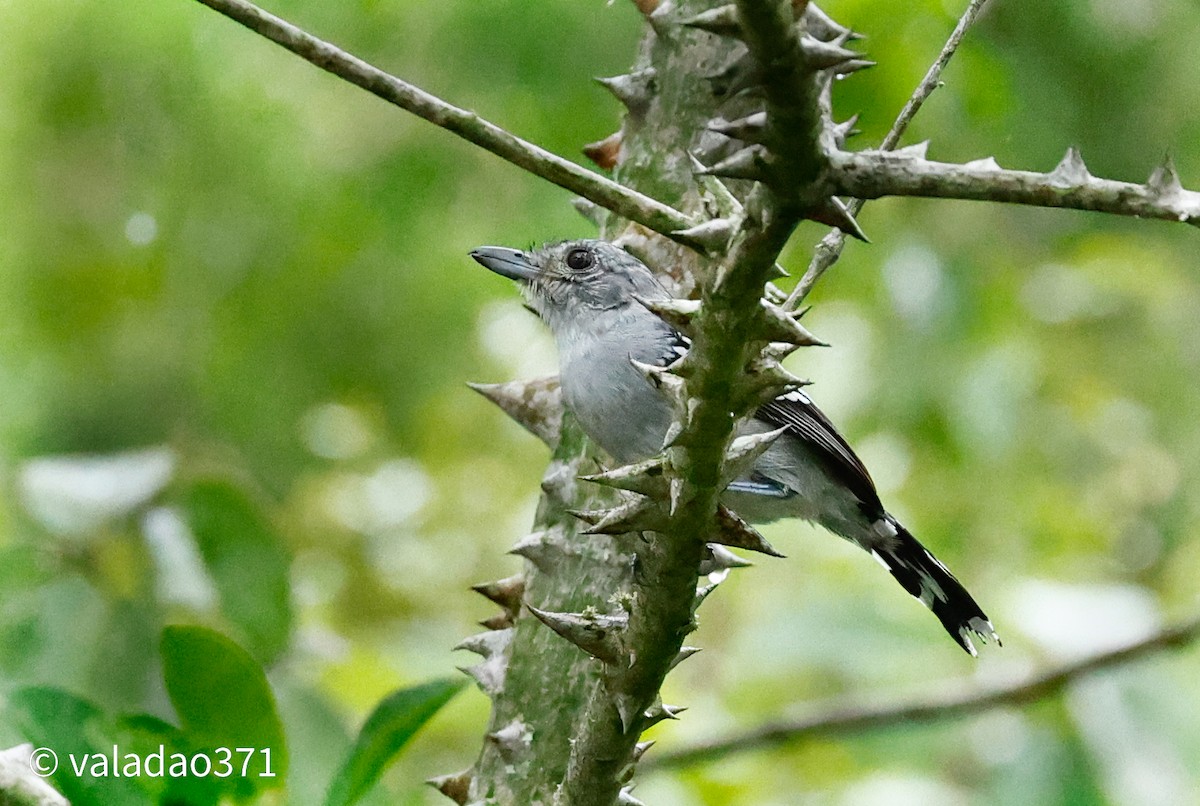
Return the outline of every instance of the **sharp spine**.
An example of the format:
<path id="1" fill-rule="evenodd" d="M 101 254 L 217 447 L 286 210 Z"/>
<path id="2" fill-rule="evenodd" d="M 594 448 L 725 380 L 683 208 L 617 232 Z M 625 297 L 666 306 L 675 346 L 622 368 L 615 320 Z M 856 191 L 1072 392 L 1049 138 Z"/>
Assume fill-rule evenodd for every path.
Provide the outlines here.
<path id="1" fill-rule="evenodd" d="M 683 479 L 676 476 L 670 479 L 668 492 L 669 498 L 669 513 L 673 518 L 677 513 L 682 503 L 682 495 L 684 487 Z"/>
<path id="2" fill-rule="evenodd" d="M 752 404 L 762 405 L 773 401 L 784 394 L 801 389 L 811 383 L 795 376 L 775 360 L 761 355 L 749 365 L 744 380 L 744 389 Z"/>
<path id="3" fill-rule="evenodd" d="M 672 670 L 684 661 L 701 651 L 701 647 L 683 646 L 677 654 L 672 660 L 669 667 L 669 671 Z"/>
<path id="4" fill-rule="evenodd" d="M 609 509 L 578 512 L 572 513 L 586 521 L 598 515 L 598 519 L 587 529 L 581 531 L 584 535 L 619 535 L 634 532 L 650 531 L 661 532 L 667 528 L 668 520 L 664 515 L 658 501 L 643 497 L 639 497 Z"/>
<path id="5" fill-rule="evenodd" d="M 460 806 L 464 806 L 468 803 L 469 789 L 473 778 L 472 770 L 469 768 L 458 773 L 439 776 L 427 779 L 425 783 L 436 789 L 442 794 Z"/>
<path id="6" fill-rule="evenodd" d="M 709 542 L 749 550 L 781 558 L 786 556 L 779 552 L 756 530 L 743 519 L 723 505 L 719 505 L 717 515 L 717 534 L 706 539 Z"/>
<path id="7" fill-rule="evenodd" d="M 708 543 L 706 547 L 706 555 L 698 567 L 698 576 L 708 576 L 714 573 L 724 572 L 734 568 L 751 567 L 753 562 L 740 557 L 719 544 Z"/>
<path id="8" fill-rule="evenodd" d="M 508 553 L 523 557 L 544 573 L 548 573 L 552 571 L 556 561 L 563 552 L 563 546 L 560 540 L 556 539 L 550 531 L 539 531 L 530 534 L 521 540 L 510 549 Z"/>
<path id="9" fill-rule="evenodd" d="M 730 121 L 723 118 L 715 118 L 709 121 L 706 128 L 731 138 L 754 144 L 761 144 L 767 127 L 767 111 L 759 111 L 739 119 Z"/>
<path id="10" fill-rule="evenodd" d="M 682 706 L 675 706 L 664 704 L 659 700 L 643 712 L 642 716 L 645 721 L 644 729 L 648 728 L 661 721 L 668 719 L 672 720 L 677 719 L 679 714 L 687 710 L 687 708 Z"/>
<path id="11" fill-rule="evenodd" d="M 1065 154 L 1053 171 L 1047 175 L 1049 183 L 1058 187 L 1067 188 L 1076 187 L 1085 184 L 1091 177 L 1078 149 L 1072 146 L 1067 149 Z"/>
<path id="12" fill-rule="evenodd" d="M 621 102 L 633 117 L 642 117 L 657 92 L 656 81 L 657 75 L 653 67 L 632 73 L 617 76 L 595 79 Z"/>
<path id="13" fill-rule="evenodd" d="M 925 140 L 905 147 L 893 150 L 891 154 L 898 157 L 919 159 L 922 160 L 926 159 L 929 144 L 929 140 Z"/>
<path id="14" fill-rule="evenodd" d="M 801 347 L 793 342 L 770 342 L 760 350 L 761 367 L 756 362 L 748 366 L 748 371 L 763 371 L 771 369 L 773 365 L 769 362 L 777 362 L 787 357 Z"/>
<path id="15" fill-rule="evenodd" d="M 763 146 L 753 145 L 735 152 L 728 157 L 705 169 L 702 173 L 708 175 L 762 182 L 768 178 L 768 152 Z"/>
<path id="16" fill-rule="evenodd" d="M 648 299 L 635 294 L 634 300 L 668 324 L 686 334 L 690 334 L 692 321 L 699 312 L 701 307 L 700 300 L 695 300 L 674 298 L 664 299 Z"/>
<path id="17" fill-rule="evenodd" d="M 489 630 L 501 630 L 509 628 L 513 626 L 515 617 L 505 612 L 497 614 L 491 617 L 478 622 L 479 625 L 484 627 Z"/>
<path id="18" fill-rule="evenodd" d="M 701 12 L 689 18 L 678 21 L 680 25 L 697 29 L 721 36 L 740 39 L 744 37 L 736 6 L 732 3 Z"/>
<path id="19" fill-rule="evenodd" d="M 591 201 L 582 197 L 574 197 L 571 201 L 572 206 L 583 218 L 599 228 L 603 227 L 608 214 L 608 211 Z"/>
<path id="20" fill-rule="evenodd" d="M 780 306 L 763 299 L 760 303 L 760 325 L 765 338 L 762 340 L 773 343 L 779 342 L 795 344 L 799 346 L 828 346 L 828 344 L 818 339 L 798 322 L 796 318 L 791 315 Z"/>
<path id="21" fill-rule="evenodd" d="M 685 409 L 687 399 L 686 384 L 683 378 L 665 368 L 630 359 L 633 366 L 639 370 L 650 383 L 670 400 L 677 410 Z"/>
<path id="22" fill-rule="evenodd" d="M 620 466 L 602 473 L 580 476 L 582 480 L 651 497 L 660 496 L 666 491 L 667 484 L 664 472 L 665 466 L 664 459 L 661 456 L 633 464 Z"/>
<path id="23" fill-rule="evenodd" d="M 620 636 L 628 623 L 628 614 L 620 613 L 615 615 L 543 611 L 527 603 L 527 608 L 543 623 L 557 634 L 588 654 L 608 664 L 618 664 L 625 655 Z"/>
<path id="24" fill-rule="evenodd" d="M 838 23 L 814 4 L 810 2 L 805 5 L 803 19 L 806 31 L 813 36 L 821 40 L 830 41 L 841 38 L 858 39 L 863 37 L 849 28 Z"/>
<path id="25" fill-rule="evenodd" d="M 485 658 L 490 658 L 495 655 L 503 653 L 510 643 L 514 633 L 513 629 L 509 629 L 489 631 L 470 636 L 459 642 L 452 651 L 464 650 L 473 652 Z"/>
<path id="26" fill-rule="evenodd" d="M 647 806 L 644 802 L 638 799 L 631 794 L 632 786 L 626 786 L 619 790 L 617 803 L 621 806 Z"/>
<path id="27" fill-rule="evenodd" d="M 636 728 L 640 729 L 638 718 L 642 710 L 636 698 L 627 694 L 618 692 L 613 695 L 614 704 L 618 712 L 623 731 L 626 735 Z"/>
<path id="28" fill-rule="evenodd" d="M 487 739 L 497 745 L 502 756 L 507 760 L 512 760 L 529 748 L 532 738 L 531 732 L 526 724 L 519 719 L 515 719 L 503 727 L 486 735 Z"/>
<path id="29" fill-rule="evenodd" d="M 466 667 L 456 667 L 463 673 L 474 679 L 481 691 L 490 697 L 496 697 L 503 689 L 507 668 L 507 661 L 503 654 L 498 654 L 490 657 L 477 665 Z"/>
<path id="30" fill-rule="evenodd" d="M 658 37 L 668 38 L 675 27 L 674 15 L 674 2 L 669 0 L 646 0 L 655 4 L 654 10 L 648 15 L 647 20 L 651 28 Z"/>
<path id="31" fill-rule="evenodd" d="M 992 155 L 987 157 L 971 161 L 964 164 L 964 168 L 973 170 L 994 171 L 998 171 L 1003 170 Z"/>
<path id="32" fill-rule="evenodd" d="M 714 218 L 683 230 L 672 231 L 672 235 L 687 239 L 696 245 L 702 248 L 705 253 L 711 255 L 719 255 L 725 252 L 736 229 L 735 223 L 726 218 Z"/>
<path id="33" fill-rule="evenodd" d="M 547 376 L 527 381 L 517 381 L 495 384 L 467 384 L 470 388 L 479 393 L 503 410 L 509 417 L 553 449 L 557 445 L 562 414 L 561 393 L 557 376 Z"/>
<path id="34" fill-rule="evenodd" d="M 856 113 L 842 123 L 833 125 L 832 131 L 835 142 L 838 148 L 843 148 L 848 139 L 860 133 L 858 129 L 854 128 L 860 116 Z"/>
<path id="35" fill-rule="evenodd" d="M 1154 195 L 1160 197 L 1167 197 L 1182 193 L 1183 187 L 1172 158 L 1168 153 L 1161 164 L 1154 169 L 1145 186 Z"/>
<path id="36" fill-rule="evenodd" d="M 519 612 L 525 590 L 525 579 L 523 575 L 517 574 L 500 580 L 474 585 L 471 589 L 503 608 L 506 612 L 515 616 Z"/>
<path id="37" fill-rule="evenodd" d="M 845 204 L 835 196 L 830 196 L 824 206 L 809 212 L 809 219 L 835 227 L 847 235 L 867 243 L 871 243 Z"/>
<path id="38" fill-rule="evenodd" d="M 833 68 L 834 73 L 839 77 L 848 75 L 876 66 L 877 62 L 871 60 L 861 59 L 852 59 L 840 63 Z"/>
<path id="39" fill-rule="evenodd" d="M 727 484 L 750 473 L 758 459 L 769 449 L 774 442 L 788 430 L 786 426 L 772 431 L 736 437 L 726 451 L 723 472 L 723 481 Z"/>
<path id="40" fill-rule="evenodd" d="M 838 45 L 806 34 L 799 41 L 800 50 L 806 66 L 813 70 L 821 70 L 830 68 L 860 59 L 861 54 Z"/>
<path id="41" fill-rule="evenodd" d="M 582 150 L 585 156 L 600 168 L 604 170 L 612 170 L 618 163 L 623 136 L 622 131 L 618 130 L 604 139 L 585 145 Z"/>
<path id="42" fill-rule="evenodd" d="M 692 605 L 693 612 L 695 612 L 706 599 L 719 585 L 723 579 L 704 585 L 698 585 L 695 594 Z"/>

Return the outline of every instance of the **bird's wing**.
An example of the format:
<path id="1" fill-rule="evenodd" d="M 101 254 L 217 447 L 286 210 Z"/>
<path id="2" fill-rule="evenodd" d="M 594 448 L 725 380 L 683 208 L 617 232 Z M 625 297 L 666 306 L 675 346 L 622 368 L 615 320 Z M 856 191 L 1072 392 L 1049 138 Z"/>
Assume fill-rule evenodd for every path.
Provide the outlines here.
<path id="1" fill-rule="evenodd" d="M 807 395 L 799 391 L 794 391 L 781 396 L 759 408 L 755 416 L 775 428 L 786 427 L 791 435 L 800 440 L 826 462 L 831 471 L 849 487 L 870 514 L 882 512 L 883 508 L 872 480 L 864 465 L 826 416 Z"/>
<path id="2" fill-rule="evenodd" d="M 868 515 L 875 516 L 885 511 L 868 471 L 849 445 L 826 416 L 807 395 L 800 391 L 792 391 L 757 409 L 756 417 L 775 428 L 786 427 L 791 435 L 806 444 L 859 499 Z M 660 362 L 667 366 L 685 355 L 691 346 L 691 339 L 675 330 L 673 339 Z M 743 492 L 764 492 L 747 488 Z"/>
<path id="3" fill-rule="evenodd" d="M 691 347 L 691 339 L 678 331 L 672 329 L 672 338 L 666 348 L 660 361 L 660 365 L 667 366 L 686 356 Z"/>
<path id="4" fill-rule="evenodd" d="M 883 511 L 883 505 L 868 472 L 850 445 L 808 395 L 800 390 L 781 395 L 757 410 L 755 416 L 774 428 L 787 427 L 787 432 L 810 447 L 862 502 L 865 510 L 872 516 Z M 691 345 L 691 339 L 674 330 L 672 341 L 661 360 L 663 367 L 687 355 Z M 744 492 L 757 492 L 747 488 Z"/>

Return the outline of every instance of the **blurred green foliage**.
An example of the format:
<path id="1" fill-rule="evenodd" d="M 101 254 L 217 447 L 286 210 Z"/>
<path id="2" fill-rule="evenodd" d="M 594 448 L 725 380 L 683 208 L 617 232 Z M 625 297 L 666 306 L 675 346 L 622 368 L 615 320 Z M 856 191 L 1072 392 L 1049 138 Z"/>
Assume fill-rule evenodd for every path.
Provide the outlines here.
<path id="1" fill-rule="evenodd" d="M 215 806 L 219 803 L 278 802 L 271 791 L 284 787 L 288 766 L 287 743 L 273 694 L 262 667 L 243 649 L 213 629 L 175 625 L 163 629 L 160 643 L 164 685 L 180 727 L 147 714 L 116 716 L 64 690 L 40 686 L 17 688 L 9 697 L 4 710 L 18 732 L 37 748 L 28 763 L 34 772 L 53 781 L 75 806 L 114 806 L 159 803 L 174 806 Z M 462 679 L 439 679 L 389 694 L 368 718 L 328 789 L 327 806 L 349 806 L 360 801 L 388 764 L 426 722 L 466 684 Z M 2 803 L 25 803 L 5 797 Z"/>
<path id="2" fill-rule="evenodd" d="M 278 786 L 287 768 L 286 742 L 276 711 L 273 695 L 259 665 L 241 648 L 220 634 L 202 627 L 170 626 L 163 631 L 161 642 L 164 685 L 183 729 L 202 748 L 254 748 L 241 775 L 229 779 L 239 787 L 254 786 L 256 779 L 275 778 L 263 787 Z M 270 755 L 259 755 L 270 748 Z"/>
<path id="3" fill-rule="evenodd" d="M 440 678 L 428 683 L 395 692 L 382 700 L 365 722 L 353 749 L 333 781 L 324 801 L 325 806 L 347 806 L 358 801 L 374 784 L 395 755 L 409 742 L 417 731 L 466 684 L 466 680 L 460 677 L 454 679 Z"/>
<path id="4" fill-rule="evenodd" d="M 148 802 L 209 806 L 231 797 L 243 802 L 282 785 L 287 764 L 286 744 L 271 692 L 261 668 L 242 648 L 208 628 L 174 626 L 163 630 L 161 650 L 165 685 L 181 726 L 146 715 L 116 716 L 83 699 L 62 690 L 36 686 L 20 688 L 11 695 L 6 712 L 27 740 L 56 754 L 39 767 L 76 806 L 137 806 Z"/>
<path id="5" fill-rule="evenodd" d="M 529 526 L 545 451 L 462 384 L 553 370 L 553 348 L 507 286 L 466 260 L 467 249 L 591 234 L 562 193 L 315 69 L 191 1 L 102 3 L 0 3 L 0 405 L 0 701 L 31 685 L 72 691 L 80 722 L 145 711 L 176 724 L 156 645 L 164 623 L 204 624 L 230 636 L 268 669 L 290 755 L 286 797 L 297 804 L 319 803 L 366 715 L 388 691 L 443 674 L 456 662 L 449 649 L 491 611 L 465 586 L 516 570 L 505 549 Z M 947 678 L 998 679 L 1133 637 L 1197 607 L 1200 572 L 1200 338 L 1194 231 L 1153 222 L 955 202 L 882 200 L 861 217 L 875 245 L 855 245 L 815 292 L 808 325 L 835 347 L 797 355 L 794 368 L 864 456 L 892 509 L 968 583 L 1006 640 L 972 662 L 864 556 L 807 526 L 777 524 L 768 536 L 792 558 L 741 572 L 706 605 L 696 643 L 707 649 L 668 679 L 667 700 L 692 707 L 685 720 L 654 731 L 666 746 L 809 710 L 827 698 L 891 701 Z M 1190 649 L 1075 685 L 1062 700 L 946 724 L 810 742 L 645 780 L 637 795 L 656 803 L 790 804 L 807 795 L 828 803 L 1181 803 L 1200 788 L 1200 650 Z M 1094 1 L 1071 4 L 996 3 L 971 34 L 907 139 L 932 139 L 932 158 L 996 157 L 1005 166 L 1048 170 L 1073 143 L 1096 174 L 1138 181 L 1171 149 L 1186 184 L 1200 184 L 1200 91 L 1193 54 L 1200 18 L 1188 3 Z M 615 129 L 619 109 L 589 78 L 621 72 L 633 59 L 642 23 L 630 3 L 279 1 L 271 10 L 387 69 L 565 155 Z M 830 0 L 827 10 L 862 32 L 879 67 L 838 85 L 838 116 L 862 112 L 860 145 L 876 143 L 952 28 L 960 3 Z M 488 710 L 475 692 L 452 703 L 368 796 L 368 802 L 440 803 L 419 781 L 471 762 Z M 785 261 L 797 273 L 822 230 L 806 224 Z M 0 717 L 0 748 L 36 738 Z"/>

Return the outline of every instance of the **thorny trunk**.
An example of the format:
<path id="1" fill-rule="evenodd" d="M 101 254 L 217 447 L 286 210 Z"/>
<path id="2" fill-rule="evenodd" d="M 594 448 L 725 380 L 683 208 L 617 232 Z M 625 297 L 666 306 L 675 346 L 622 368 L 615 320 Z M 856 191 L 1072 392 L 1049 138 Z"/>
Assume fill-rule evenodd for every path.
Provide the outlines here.
<path id="1" fill-rule="evenodd" d="M 622 734 L 622 717 L 615 702 L 608 708 L 588 708 L 589 700 L 611 698 L 603 682 L 604 664 L 558 636 L 514 601 L 507 606 L 516 623 L 490 643 L 498 650 L 487 655 L 475 674 L 494 702 L 483 750 L 468 779 L 457 779 L 461 801 L 507 804 L 551 804 L 567 775 L 573 738 L 590 729 L 626 736 L 620 757 L 586 760 L 608 769 L 612 785 L 588 792 L 588 803 L 612 804 L 630 770 L 623 769 L 639 754 L 637 730 Z M 690 151 L 708 165 L 720 159 L 730 140 L 703 128 L 719 112 L 728 118 L 739 117 L 738 102 L 722 104 L 729 93 L 719 79 L 705 80 L 700 76 L 718 73 L 730 57 L 734 42 L 683 26 L 648 26 L 639 57 L 629 74 L 602 82 L 626 106 L 615 173 L 620 182 L 691 214 L 701 209 Z M 650 544 L 635 545 L 637 534 L 615 536 L 580 534 L 585 525 L 567 510 L 595 510 L 614 504 L 613 490 L 576 480 L 579 475 L 598 470 L 583 438 L 568 416 L 542 483 L 544 494 L 531 535 L 521 540 L 514 551 L 524 557 L 524 600 L 541 610 L 578 613 L 589 608 L 607 614 L 628 594 L 634 572 L 634 549 L 644 553 Z M 602 234 L 639 256 L 684 296 L 695 288 L 698 254 L 610 214 L 602 223 Z M 672 653 L 677 651 L 691 617 L 692 594 L 697 580 L 694 570 L 687 570 L 661 593 L 665 609 L 676 609 Z M 672 17 L 687 17 L 719 4 L 706 0 L 685 0 L 671 10 Z M 517 419 L 540 415 L 509 397 Z M 585 714 L 607 716 L 609 725 L 581 725 Z M 552 406 L 558 401 L 545 395 L 542 401 Z M 697 563 L 704 548 L 695 546 Z"/>

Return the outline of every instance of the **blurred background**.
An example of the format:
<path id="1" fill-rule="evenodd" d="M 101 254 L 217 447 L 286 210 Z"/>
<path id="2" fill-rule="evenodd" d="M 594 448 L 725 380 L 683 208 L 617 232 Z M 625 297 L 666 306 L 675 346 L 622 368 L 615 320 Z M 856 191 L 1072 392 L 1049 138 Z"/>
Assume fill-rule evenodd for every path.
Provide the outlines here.
<path id="1" fill-rule="evenodd" d="M 506 548 L 530 526 L 547 451 L 464 385 L 553 371 L 553 346 L 509 285 L 468 260 L 469 248 L 593 235 L 562 192 L 342 82 L 189 0 L 0 2 L 0 531 L 0 699 L 23 684 L 60 686 L 115 712 L 169 713 L 155 643 L 165 622 L 216 626 L 267 665 L 290 742 L 290 802 L 315 804 L 363 717 L 385 693 L 472 662 L 449 649 L 493 609 L 466 586 L 518 570 Z M 767 536 L 790 557 L 737 573 L 702 609 L 701 653 L 669 678 L 666 700 L 690 707 L 683 720 L 653 729 L 663 748 L 818 709 L 827 701 L 892 702 L 962 678 L 989 685 L 1140 637 L 1200 607 L 1200 326 L 1195 230 L 1160 223 L 956 202 L 887 200 L 869 205 L 860 220 L 875 244 L 854 244 L 812 295 L 808 326 L 834 347 L 797 354 L 791 365 L 864 457 L 891 509 L 970 586 L 1006 641 L 972 661 L 865 555 L 803 524 L 773 525 Z M 1058 699 L 951 722 L 814 741 L 646 778 L 636 794 L 654 804 L 1192 804 L 1200 789 L 1200 648 L 1189 648 L 1079 682 Z M 905 141 L 932 139 L 931 158 L 963 161 L 993 154 L 1003 166 L 1048 170 L 1075 144 L 1095 175 L 1139 182 L 1171 150 L 1186 185 L 1200 186 L 1200 83 L 1194 79 L 1200 16 L 1187 2 L 1095 0 L 1070 4 L 997 2 L 972 33 Z M 620 73 L 632 62 L 643 23 L 630 2 L 275 0 L 269 9 L 392 72 L 566 156 L 616 129 L 620 108 L 590 77 Z M 954 25 L 962 2 L 829 0 L 827 11 L 870 37 L 862 44 L 879 66 L 839 85 L 838 118 L 861 111 L 859 148 L 876 144 Z M 385 776 L 371 802 L 442 804 L 422 780 L 472 763 L 489 709 L 474 689 L 454 700 Z M 798 276 L 823 228 L 805 224 L 784 263 Z M 24 738 L 0 719 L 0 749 Z"/>

